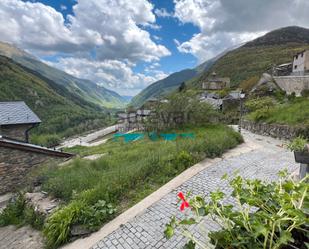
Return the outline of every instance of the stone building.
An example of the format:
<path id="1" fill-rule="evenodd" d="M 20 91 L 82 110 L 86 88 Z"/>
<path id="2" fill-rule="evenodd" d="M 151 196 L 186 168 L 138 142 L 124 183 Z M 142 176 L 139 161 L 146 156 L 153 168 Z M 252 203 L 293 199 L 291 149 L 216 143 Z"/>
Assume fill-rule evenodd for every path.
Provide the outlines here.
<path id="1" fill-rule="evenodd" d="M 151 110 L 147 109 L 140 109 L 135 112 L 125 113 L 119 113 L 117 114 L 118 118 L 118 130 L 122 132 L 128 131 L 136 129 L 139 130 L 143 130 L 144 128 L 144 123 L 146 120 L 151 114 Z"/>
<path id="2" fill-rule="evenodd" d="M 29 141 L 29 131 L 37 125 L 41 123 L 41 121 L 35 113 L 22 101 L 16 102 L 0 102 L 0 136 L 6 137 L 20 141 L 27 142 Z"/>
<path id="3" fill-rule="evenodd" d="M 293 64 L 292 75 L 298 76 L 309 75 L 309 50 L 307 50 L 296 54 L 293 58 Z"/>
<path id="4" fill-rule="evenodd" d="M 24 102 L 21 101 L 17 102 L 0 102 L 0 184 L 0 194 L 14 191 L 27 184 L 27 175 L 35 168 L 42 164 L 52 160 L 60 161 L 68 159 L 75 155 L 69 153 L 65 153 L 28 143 L 30 130 L 41 122 L 37 115 L 33 113 L 29 107 Z"/>
<path id="5" fill-rule="evenodd" d="M 278 89 L 278 88 L 286 92 L 287 95 L 295 94 L 297 96 L 301 96 L 305 91 L 309 91 L 309 49 L 296 54 L 293 58 L 292 63 L 287 63 L 274 67 L 272 71 L 272 75 L 268 74 L 269 73 L 264 73 L 259 81 L 256 85 L 252 90 L 253 93 L 262 87 L 266 88 L 270 90 Z"/>
<path id="6" fill-rule="evenodd" d="M 214 71 L 211 76 L 212 77 L 207 78 L 203 83 L 202 81 L 202 89 L 207 90 L 221 90 L 225 88 L 230 88 L 230 78 L 224 77 L 226 78 L 223 78 L 217 77 L 217 75 Z"/>

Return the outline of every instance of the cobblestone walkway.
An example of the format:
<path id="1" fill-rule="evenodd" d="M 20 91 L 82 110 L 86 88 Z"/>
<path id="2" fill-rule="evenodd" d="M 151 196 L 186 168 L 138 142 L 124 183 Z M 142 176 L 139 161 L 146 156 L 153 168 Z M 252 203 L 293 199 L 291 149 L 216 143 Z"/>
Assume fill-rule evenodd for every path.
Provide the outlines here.
<path id="1" fill-rule="evenodd" d="M 232 158 L 226 159 L 212 165 L 199 173 L 184 183 L 179 187 L 151 206 L 142 213 L 94 245 L 92 249 L 125 249 L 129 248 L 138 249 L 151 249 L 155 248 L 172 249 L 181 248 L 187 241 L 181 236 L 175 236 L 170 240 L 166 240 L 163 233 L 165 226 L 169 221 L 171 216 L 176 214 L 181 216 L 177 204 L 177 193 L 180 191 L 186 192 L 191 191 L 195 194 L 205 195 L 206 196 L 212 191 L 219 189 L 228 194 L 231 193 L 226 181 L 221 180 L 222 175 L 226 173 L 231 174 L 238 170 L 239 174 L 247 178 L 258 178 L 269 181 L 277 180 L 277 172 L 287 167 L 290 173 L 298 169 L 298 165 L 294 161 L 292 153 L 288 152 L 281 146 L 283 142 L 274 139 L 253 134 L 245 131 L 243 134 L 246 140 L 259 144 L 260 148 Z M 210 220 L 204 220 L 200 225 L 207 231 L 218 229 L 217 225 Z M 197 237 L 205 240 L 196 232 L 196 226 L 193 230 Z M 233 199 L 229 197 L 225 201 L 233 204 Z"/>

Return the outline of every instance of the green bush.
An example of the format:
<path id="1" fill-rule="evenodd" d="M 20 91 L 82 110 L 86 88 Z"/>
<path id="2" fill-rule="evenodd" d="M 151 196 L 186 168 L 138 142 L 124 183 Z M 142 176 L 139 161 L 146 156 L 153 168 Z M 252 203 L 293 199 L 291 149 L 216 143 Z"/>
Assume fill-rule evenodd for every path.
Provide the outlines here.
<path id="1" fill-rule="evenodd" d="M 47 246 L 50 248 L 55 248 L 64 243 L 68 241 L 70 237 L 70 232 L 73 225 L 83 225 L 91 231 L 97 230 L 102 223 L 108 219 L 108 217 L 114 214 L 116 210 L 113 205 L 103 200 L 99 200 L 99 201 L 90 207 L 85 201 L 79 200 L 74 200 L 68 205 L 59 210 L 54 213 L 47 219 L 43 232 L 46 238 L 47 242 Z"/>
<path id="2" fill-rule="evenodd" d="M 59 135 L 53 134 L 49 134 L 45 135 L 32 135 L 31 138 L 31 143 L 41 145 L 41 146 L 52 147 L 58 145 L 61 141 L 61 139 Z"/>
<path id="3" fill-rule="evenodd" d="M 198 247 L 204 249 L 209 248 L 205 243 L 205 239 L 201 237 L 197 238 L 192 234 L 190 226 L 199 223 L 203 217 L 208 216 L 222 228 L 218 231 L 212 231 L 204 236 L 208 236 L 215 249 L 280 249 L 288 249 L 297 248 L 304 249 L 308 248 L 309 239 L 308 236 L 309 231 L 308 226 L 309 222 L 308 213 L 309 198 L 308 193 L 308 176 L 300 182 L 296 182 L 291 179 L 286 179 L 287 171 L 279 173 L 280 180 L 270 183 L 263 182 L 257 179 L 248 180 L 238 176 L 228 181 L 232 189 L 232 196 L 235 201 L 235 207 L 230 204 L 224 204 L 225 194 L 219 190 L 211 193 L 207 200 L 200 196 L 195 196 L 188 200 L 191 213 L 184 218 L 180 219 L 172 218 L 170 223 L 166 227 L 165 234 L 167 238 L 170 238 L 178 231 L 190 240 L 184 248 L 194 249 Z M 228 180 L 226 174 L 221 180 Z M 202 228 L 196 227 L 202 231 L 199 231 L 203 234 Z"/>
<path id="4" fill-rule="evenodd" d="M 253 112 L 259 110 L 267 110 L 274 106 L 274 100 L 270 97 L 263 97 L 261 98 L 251 99 L 247 101 L 246 100 L 245 106 L 249 111 Z"/>
<path id="5" fill-rule="evenodd" d="M 292 151 L 301 152 L 305 150 L 305 146 L 309 143 L 308 140 L 307 140 L 302 137 L 298 137 L 294 139 L 293 138 L 293 142 L 292 140 L 288 145 L 287 148 Z"/>
<path id="6" fill-rule="evenodd" d="M 35 212 L 34 209 L 26 204 L 26 201 L 22 194 L 18 194 L 14 199 L 10 200 L 9 204 L 6 207 L 0 214 L 0 226 L 4 226 L 12 224 L 14 225 L 21 226 L 26 224 L 30 225 L 34 228 L 39 230 L 43 228 L 42 227 L 44 222 L 44 217 L 41 215 Z"/>

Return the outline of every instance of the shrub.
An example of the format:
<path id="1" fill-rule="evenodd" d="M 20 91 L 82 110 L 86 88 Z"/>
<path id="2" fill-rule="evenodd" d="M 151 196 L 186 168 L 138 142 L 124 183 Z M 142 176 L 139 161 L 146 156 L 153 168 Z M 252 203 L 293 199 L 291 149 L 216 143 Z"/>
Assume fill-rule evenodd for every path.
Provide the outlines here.
<path id="1" fill-rule="evenodd" d="M 287 147 L 292 151 L 300 152 L 305 150 L 305 145 L 309 143 L 307 140 L 302 137 L 298 137 L 294 139 L 292 139 L 294 140 L 290 142 Z"/>
<path id="2" fill-rule="evenodd" d="M 245 107 L 250 111 L 253 112 L 259 110 L 267 110 L 274 106 L 274 102 L 272 98 L 270 97 L 264 97 L 262 98 L 258 98 L 249 100 L 245 103 Z"/>
<path id="3" fill-rule="evenodd" d="M 78 200 L 74 200 L 67 206 L 57 211 L 50 216 L 45 224 L 43 232 L 46 238 L 47 242 L 47 246 L 50 248 L 55 248 L 60 245 L 69 240 L 70 236 L 70 232 L 73 225 L 83 225 L 92 231 L 97 229 L 108 217 L 115 213 L 116 210 L 113 205 L 103 200 L 99 200 L 98 202 L 91 206 L 90 206 L 84 201 Z"/>
<path id="4" fill-rule="evenodd" d="M 6 207 L 0 214 L 0 226 L 4 226 L 12 224 L 14 225 L 21 226 L 27 224 L 38 230 L 42 229 L 43 223 L 44 223 L 44 219 L 43 215 L 36 213 L 32 207 L 27 205 L 26 201 L 23 195 L 21 193 L 16 196 L 16 197 L 12 199 Z"/>
<path id="5" fill-rule="evenodd" d="M 189 240 L 185 248 L 208 248 L 201 239 L 195 238 L 191 231 L 190 226 L 199 223 L 203 217 L 209 216 L 220 225 L 221 230 L 209 232 L 208 236 L 215 249 L 258 249 L 262 248 L 273 249 L 283 248 L 287 249 L 298 248 L 305 249 L 309 242 L 308 235 L 308 228 L 309 220 L 307 210 L 309 201 L 308 190 L 309 186 L 308 181 L 309 175 L 300 182 L 295 182 L 291 179 L 286 179 L 287 171 L 279 173 L 280 177 L 280 181 L 269 183 L 265 183 L 258 179 L 248 180 L 238 176 L 228 181 L 233 190 L 232 195 L 237 206 L 235 208 L 231 205 L 226 205 L 223 201 L 225 194 L 219 190 L 214 192 L 210 193 L 210 198 L 206 200 L 198 195 L 189 199 L 189 207 L 192 213 L 187 217 L 177 220 L 174 216 L 166 227 L 165 234 L 167 238 L 172 237 L 176 230 L 180 230 Z M 222 179 L 227 181 L 227 174 Z M 183 197 L 182 202 L 187 202 Z"/>
<path id="6" fill-rule="evenodd" d="M 59 144 L 61 140 L 60 136 L 55 134 L 51 134 L 47 135 L 32 135 L 31 138 L 31 143 L 37 144 L 42 146 L 51 147 L 55 146 Z"/>

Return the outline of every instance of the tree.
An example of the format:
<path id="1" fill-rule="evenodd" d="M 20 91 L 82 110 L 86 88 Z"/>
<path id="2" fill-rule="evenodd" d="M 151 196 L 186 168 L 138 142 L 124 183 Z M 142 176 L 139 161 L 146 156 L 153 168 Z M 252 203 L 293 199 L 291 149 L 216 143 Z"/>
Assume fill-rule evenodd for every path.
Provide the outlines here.
<path id="1" fill-rule="evenodd" d="M 185 90 L 186 86 L 185 82 L 182 82 L 178 89 L 179 92 L 183 92 Z"/>

